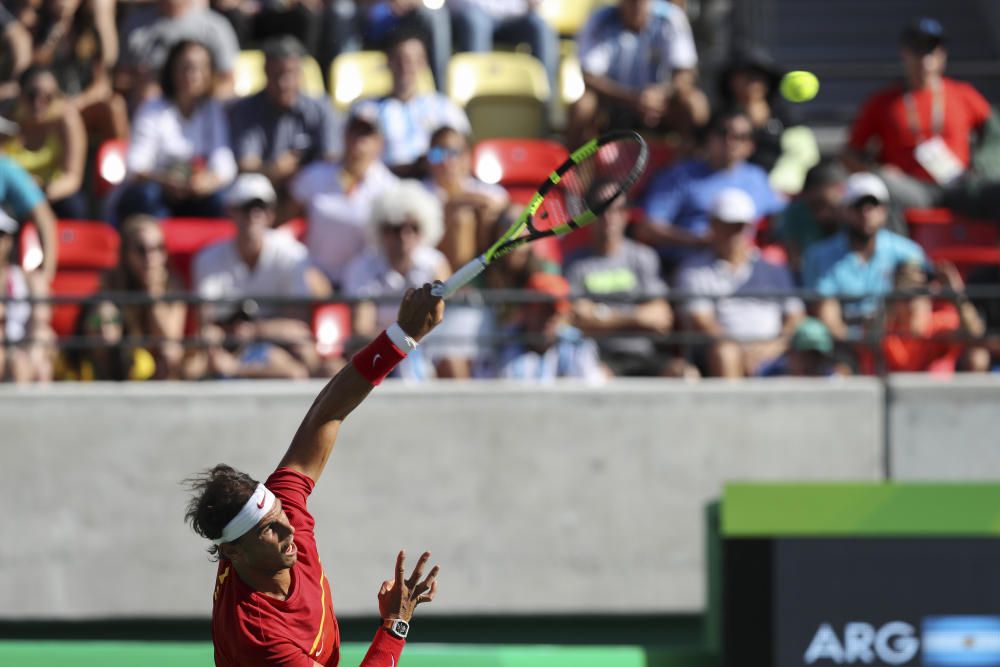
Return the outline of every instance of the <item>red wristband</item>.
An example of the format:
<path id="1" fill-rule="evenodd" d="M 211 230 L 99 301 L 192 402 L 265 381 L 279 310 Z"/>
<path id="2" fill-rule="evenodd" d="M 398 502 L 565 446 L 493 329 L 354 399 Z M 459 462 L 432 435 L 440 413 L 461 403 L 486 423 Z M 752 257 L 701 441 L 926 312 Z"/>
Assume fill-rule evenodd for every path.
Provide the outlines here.
<path id="1" fill-rule="evenodd" d="M 352 362 L 357 371 L 374 386 L 378 386 L 407 355 L 393 344 L 385 331 L 384 331 L 364 348 L 353 356 Z"/>

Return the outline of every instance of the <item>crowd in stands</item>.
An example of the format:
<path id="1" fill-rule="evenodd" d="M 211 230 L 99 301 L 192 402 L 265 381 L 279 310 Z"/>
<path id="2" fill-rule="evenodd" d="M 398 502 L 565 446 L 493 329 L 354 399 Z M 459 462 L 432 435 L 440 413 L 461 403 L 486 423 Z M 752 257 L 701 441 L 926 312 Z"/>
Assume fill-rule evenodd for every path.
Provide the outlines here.
<path id="1" fill-rule="evenodd" d="M 682 0 L 587 0 L 590 16 L 570 34 L 559 34 L 542 9 L 547 0 L 284 0 L 7 0 L 0 10 L 0 381 L 327 377 L 338 370 L 357 343 L 390 324 L 405 289 L 443 278 L 487 248 L 517 217 L 537 184 L 571 149 L 609 129 L 634 128 L 648 139 L 653 160 L 646 176 L 587 229 L 556 242 L 529 244 L 507 255 L 457 296 L 444 323 L 395 373 L 405 379 L 492 377 L 539 381 L 559 378 L 836 376 L 861 373 L 1000 370 L 1000 121 L 989 103 L 972 85 L 946 77 L 948 35 L 935 18 L 912 18 L 900 34 L 901 81 L 875 93 L 859 107 L 843 152 L 821 158 L 814 133 L 779 91 L 785 68 L 759 47 L 736 48 L 714 81 L 700 81 L 697 44 Z M 491 98 L 499 113 L 475 115 L 448 75 L 455 53 L 529 55 L 545 90 L 537 130 L 509 149 L 541 177 L 521 184 L 505 178 L 489 139 L 507 136 L 505 94 Z M 355 80 L 357 93 L 345 100 L 331 74 L 354 54 L 376 54 L 388 72 L 385 89 L 365 88 L 376 78 Z M 936 229 L 978 229 L 978 252 L 951 252 L 928 239 L 929 215 Z M 104 239 L 105 253 L 72 251 L 87 229 Z M 122 147 L 117 179 L 97 159 L 110 148 Z M 242 78 L 257 53 L 260 84 L 247 89 Z M 566 96 L 566 73 L 575 67 L 582 82 L 577 94 Z M 598 176 L 592 191 L 615 186 Z M 74 305 L 58 300 L 69 293 L 83 298 Z"/>

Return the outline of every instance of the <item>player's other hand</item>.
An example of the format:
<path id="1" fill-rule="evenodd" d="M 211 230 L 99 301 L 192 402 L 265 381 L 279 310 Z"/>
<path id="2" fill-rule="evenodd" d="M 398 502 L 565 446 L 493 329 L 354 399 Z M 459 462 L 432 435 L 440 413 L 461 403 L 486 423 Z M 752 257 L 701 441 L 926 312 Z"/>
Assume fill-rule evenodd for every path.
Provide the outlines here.
<path id="1" fill-rule="evenodd" d="M 405 551 L 400 551 L 397 557 L 394 580 L 387 580 L 382 583 L 378 595 L 378 604 L 382 620 L 401 619 L 409 622 L 417 605 L 433 600 L 437 590 L 436 578 L 440 569 L 436 564 L 425 577 L 421 579 L 425 565 L 431 556 L 430 552 L 423 553 L 409 578 L 404 579 L 405 573 Z"/>
<path id="2" fill-rule="evenodd" d="M 403 331 L 418 342 L 443 320 L 444 312 L 444 301 L 440 297 L 432 296 L 431 291 L 432 285 L 426 282 L 420 289 L 411 288 L 406 291 L 399 309 L 397 320 Z"/>

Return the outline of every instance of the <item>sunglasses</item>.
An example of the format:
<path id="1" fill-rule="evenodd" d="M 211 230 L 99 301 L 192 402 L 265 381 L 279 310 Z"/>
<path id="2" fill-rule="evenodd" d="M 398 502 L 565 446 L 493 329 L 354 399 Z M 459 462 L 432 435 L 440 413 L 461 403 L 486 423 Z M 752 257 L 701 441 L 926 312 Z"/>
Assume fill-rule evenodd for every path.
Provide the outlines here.
<path id="1" fill-rule="evenodd" d="M 154 254 L 161 254 L 166 251 L 165 244 L 160 243 L 153 245 L 133 245 L 132 250 L 144 257 L 148 257 Z"/>
<path id="2" fill-rule="evenodd" d="M 874 207 L 883 205 L 878 199 L 872 196 L 864 196 L 850 204 L 850 208 L 857 211 L 862 210 L 870 206 Z"/>
<path id="3" fill-rule="evenodd" d="M 86 320 L 87 325 L 91 328 L 98 328 L 107 325 L 122 325 L 122 318 L 120 314 L 104 316 L 99 313 L 93 313 Z"/>
<path id="4" fill-rule="evenodd" d="M 430 164 L 439 165 L 450 159 L 462 154 L 465 151 L 457 149 L 437 146 L 430 148 L 427 154 L 427 159 Z"/>
<path id="5" fill-rule="evenodd" d="M 382 233 L 402 236 L 403 231 L 414 234 L 419 234 L 420 230 L 419 224 L 411 223 L 403 223 L 399 225 L 387 224 L 382 225 L 381 229 Z"/>

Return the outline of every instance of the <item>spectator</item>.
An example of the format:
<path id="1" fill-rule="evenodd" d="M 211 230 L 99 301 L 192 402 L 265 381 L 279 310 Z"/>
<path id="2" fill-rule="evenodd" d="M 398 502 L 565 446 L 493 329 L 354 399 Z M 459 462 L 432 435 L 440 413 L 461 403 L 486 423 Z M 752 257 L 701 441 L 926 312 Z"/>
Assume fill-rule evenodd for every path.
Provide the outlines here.
<path id="1" fill-rule="evenodd" d="M 471 131 L 466 114 L 443 94 L 435 92 L 421 93 L 419 87 L 420 74 L 428 68 L 425 48 L 417 34 L 411 31 L 401 30 L 393 35 L 387 47 L 389 65 L 393 78 L 392 92 L 387 97 L 359 101 L 356 108 L 376 115 L 385 143 L 383 161 L 399 176 L 405 178 L 423 177 L 425 169 L 422 159 L 429 147 L 431 134 L 439 127 L 450 126 L 463 133 Z"/>
<path id="2" fill-rule="evenodd" d="M 13 116 L 20 129 L 18 136 L 3 142 L 2 149 L 27 171 L 42 189 L 54 212 L 59 218 L 74 219 L 88 219 L 88 203 L 81 189 L 83 182 L 87 149 L 86 131 L 79 112 L 63 95 L 51 70 L 31 66 L 22 76 L 20 100 Z"/>
<path id="3" fill-rule="evenodd" d="M 791 265 L 796 272 L 801 271 L 802 254 L 815 243 L 831 236 L 838 231 L 840 206 L 847 173 L 837 162 L 825 161 L 813 167 L 807 172 L 802 193 L 776 218 L 773 234 L 786 250 Z"/>
<path id="4" fill-rule="evenodd" d="M 444 89 L 447 67 L 452 51 L 451 26 L 447 9 L 440 7 L 433 10 L 420 0 L 360 0 L 359 5 L 362 12 L 361 23 L 364 48 L 370 50 L 388 50 L 394 40 L 394 35 L 401 30 L 415 35 L 423 42 L 433 76 L 439 90 Z"/>
<path id="5" fill-rule="evenodd" d="M 799 121 L 791 108 L 783 102 L 779 94 L 779 84 L 784 73 L 764 50 L 754 48 L 738 51 L 720 75 L 720 99 L 723 107 L 742 109 L 753 124 L 755 149 L 748 161 L 761 167 L 769 173 L 772 186 L 777 190 L 789 194 L 798 193 L 802 188 L 807 170 L 819 161 L 819 151 L 814 133 Z"/>
<path id="6" fill-rule="evenodd" d="M 118 205 L 119 219 L 137 212 L 158 217 L 176 216 L 219 217 L 223 216 L 222 191 L 236 175 L 237 166 L 229 145 L 229 131 L 222 104 L 213 97 L 212 84 L 214 66 L 210 50 L 196 42 L 184 40 L 176 43 L 168 56 L 161 78 L 162 98 L 146 102 L 136 113 L 133 136 L 127 154 L 128 183 Z"/>
<path id="7" fill-rule="evenodd" d="M 600 362 L 597 344 L 568 323 L 571 306 L 568 298 L 570 290 L 569 285 L 563 277 L 551 274 L 535 274 L 528 280 L 527 289 L 536 295 L 547 297 L 548 301 L 525 304 L 518 309 L 517 321 L 505 334 L 503 339 L 509 342 L 502 348 L 492 369 L 485 363 L 478 374 L 508 379 L 542 381 L 550 381 L 560 378 L 573 378 L 599 382 L 610 375 Z"/>
<path id="8" fill-rule="evenodd" d="M 340 286 L 344 279 L 344 271 L 349 262 L 364 252 L 370 240 L 366 230 L 370 222 L 372 206 L 381 195 L 396 184 L 398 180 L 379 159 L 384 144 L 376 120 L 360 110 L 355 110 L 348 119 L 344 133 L 344 155 L 342 163 L 317 162 L 304 168 L 291 182 L 290 191 L 300 210 L 306 214 L 308 221 L 306 243 L 313 262 L 335 286 Z"/>
<path id="9" fill-rule="evenodd" d="M 183 285 L 170 267 L 163 233 L 157 220 L 149 216 L 138 215 L 126 219 L 121 228 L 120 255 L 118 265 L 103 278 L 102 291 L 129 297 L 143 296 L 151 300 L 146 303 L 122 303 L 116 307 L 122 327 L 123 353 L 134 362 L 136 354 L 151 357 L 154 372 L 148 375 L 157 379 L 180 379 L 185 355 L 183 344 L 187 307 L 185 302 L 163 300 L 166 296 L 183 292 Z M 92 315 L 109 318 L 109 309 L 97 309 Z M 114 336 L 104 336 L 109 345 Z M 142 349 L 146 352 L 133 352 Z"/>
<path id="10" fill-rule="evenodd" d="M 829 331 L 821 321 L 811 317 L 805 317 L 798 325 L 791 338 L 788 351 L 773 361 L 764 365 L 756 374 L 761 377 L 779 377 L 783 376 L 802 377 L 829 377 L 848 374 L 845 368 L 836 362 L 834 355 L 834 341 Z"/>
<path id="11" fill-rule="evenodd" d="M 728 188 L 738 188 L 751 195 L 758 216 L 771 216 L 783 210 L 785 203 L 769 184 L 766 171 L 746 161 L 754 151 L 752 123 L 744 111 L 728 110 L 715 115 L 707 128 L 704 144 L 704 158 L 685 161 L 675 166 L 666 168 L 653 176 L 648 187 L 643 207 L 647 218 L 638 228 L 637 234 L 640 239 L 658 248 L 668 271 L 707 245 L 709 211 L 721 191 Z"/>
<path id="12" fill-rule="evenodd" d="M 659 261 L 653 249 L 624 237 L 629 215 L 624 197 L 618 197 L 592 226 L 590 246 L 570 255 L 565 261 L 565 274 L 574 293 L 586 295 L 573 301 L 573 323 L 585 334 L 597 340 L 603 362 L 618 376 L 641 376 L 660 375 L 666 368 L 667 355 L 661 353 L 649 334 L 666 334 L 672 327 L 672 311 L 665 298 L 667 289 L 659 274 Z M 612 181 L 598 179 L 592 184 L 587 200 L 603 200 L 602 193 L 615 187 Z"/>
<path id="13" fill-rule="evenodd" d="M 990 104 L 969 84 L 943 76 L 947 60 L 946 36 L 940 22 L 931 18 L 920 18 L 906 26 L 900 40 L 905 82 L 877 93 L 864 104 L 853 124 L 844 158 L 846 164 L 855 172 L 873 168 L 886 183 L 895 209 L 891 229 L 900 233 L 906 232 L 902 210 L 912 207 L 931 207 L 941 204 L 945 189 L 956 182 L 970 165 L 970 137 L 981 130 L 991 114 Z M 878 148 L 874 155 L 875 165 L 871 165 L 867 151 L 876 143 Z"/>
<path id="14" fill-rule="evenodd" d="M 118 57 L 119 45 L 115 17 L 115 4 L 113 0 L 43 0 L 38 19 L 33 29 L 35 45 L 34 65 L 49 69 L 55 76 L 68 101 L 81 115 L 89 135 L 100 141 L 113 138 L 124 139 L 128 134 L 128 114 L 124 98 L 113 91 L 111 77 L 111 69 Z"/>
<path id="15" fill-rule="evenodd" d="M 438 198 L 444 208 L 444 234 L 439 247 L 445 255 L 452 266 L 461 266 L 479 254 L 481 248 L 493 242 L 492 231 L 500 214 L 509 206 L 509 196 L 502 187 L 484 183 L 472 175 L 471 150 L 468 137 L 453 128 L 445 126 L 435 131 L 430 140 L 431 145 L 426 157 L 430 176 L 424 183 Z"/>
<path id="16" fill-rule="evenodd" d="M 260 174 L 240 175 L 226 197 L 226 205 L 237 226 L 237 237 L 205 248 L 195 257 L 193 274 L 197 294 L 205 299 L 222 301 L 203 305 L 200 313 L 202 336 L 210 344 L 206 353 L 187 369 L 190 375 L 199 375 L 206 370 L 211 376 L 232 377 L 304 378 L 319 364 L 307 320 L 309 310 L 300 305 L 258 303 L 254 297 L 305 299 L 330 296 L 329 285 L 319 272 L 310 266 L 306 248 L 289 235 L 271 228 L 275 218 L 276 193 L 267 178 Z"/>
<path id="17" fill-rule="evenodd" d="M 31 35 L 17 19 L 4 7 L 0 5 L 0 116 L 6 115 L 17 101 L 19 90 L 19 78 L 21 74 L 31 63 L 32 43 Z"/>
<path id="18" fill-rule="evenodd" d="M 31 220 L 36 226 L 43 251 L 41 268 L 43 279 L 39 284 L 39 289 L 50 285 L 55 275 L 58 256 L 58 249 L 56 233 L 56 218 L 43 193 L 24 169 L 14 161 L 5 155 L 0 155 L 0 208 L 12 213 L 15 218 L 21 220 Z"/>
<path id="19" fill-rule="evenodd" d="M 339 142 L 338 127 L 328 98 L 315 98 L 300 93 L 302 57 L 306 56 L 301 44 L 290 35 L 271 40 L 264 46 L 266 82 L 265 89 L 249 97 L 236 101 L 229 110 L 232 145 L 241 172 L 261 172 L 270 179 L 278 193 L 283 193 L 290 180 L 305 166 L 315 161 L 334 158 Z"/>
<path id="20" fill-rule="evenodd" d="M 889 372 L 953 371 L 968 344 L 956 336 L 977 339 L 983 335 L 985 327 L 975 308 L 964 294 L 964 283 L 956 268 L 947 262 L 939 264 L 935 272 L 942 286 L 950 292 L 955 301 L 954 307 L 935 309 L 928 288 L 928 278 L 924 265 L 905 261 L 896 267 L 894 281 L 895 290 L 908 296 L 892 300 L 888 308 L 886 334 L 882 340 L 882 352 Z"/>
<path id="21" fill-rule="evenodd" d="M 446 5 L 451 14 L 452 26 L 457 52 L 490 52 L 494 50 L 494 39 L 515 44 L 527 43 L 530 51 L 545 67 L 553 99 L 557 99 L 557 71 L 559 63 L 559 37 L 538 12 L 542 0 L 508 0 L 502 3 L 491 0 L 452 0 Z"/>
<path id="22" fill-rule="evenodd" d="M 65 381 L 139 381 L 153 379 L 157 369 L 157 363 L 147 348 L 127 346 L 125 342 L 125 332 L 121 311 L 113 301 L 105 300 L 81 307 L 74 329 L 74 336 L 78 345 L 68 349 L 58 358 L 55 375 L 57 379 Z"/>
<path id="23" fill-rule="evenodd" d="M 279 37 L 292 37 L 300 44 L 304 44 L 309 53 L 316 53 L 319 44 L 320 32 L 322 26 L 321 15 L 324 9 L 322 0 L 266 0 L 262 2 L 245 2 L 241 0 L 212 0 L 211 5 L 212 9 L 226 17 L 232 26 L 237 36 L 239 45 L 244 49 L 253 48 Z"/>
<path id="24" fill-rule="evenodd" d="M 211 86 L 216 86 L 221 97 L 231 96 L 233 86 L 233 73 L 239 49 L 237 38 L 229 22 L 222 16 L 194 0 L 157 0 L 155 13 L 135 12 L 123 29 L 124 52 L 120 60 L 115 89 L 125 92 L 132 108 L 156 96 L 158 74 L 168 67 L 169 55 L 179 42 L 198 42 L 210 51 L 213 66 Z"/>
<path id="25" fill-rule="evenodd" d="M 709 250 L 691 259 L 680 268 L 678 286 L 692 297 L 686 304 L 685 311 L 694 329 L 708 337 L 710 341 L 703 361 L 710 376 L 732 378 L 750 376 L 783 353 L 804 312 L 804 305 L 797 297 L 756 298 L 753 293 L 790 291 L 795 287 L 788 269 L 763 260 L 752 244 L 752 226 L 757 214 L 753 199 L 745 192 L 731 187 L 719 192 L 711 208 L 711 242 Z"/>
<path id="26" fill-rule="evenodd" d="M 805 286 L 818 292 L 822 298 L 817 313 L 836 339 L 842 341 L 868 324 L 877 313 L 881 297 L 891 291 L 894 271 L 899 263 L 914 262 L 926 264 L 927 260 L 919 245 L 885 228 L 888 217 L 889 193 L 884 183 L 878 176 L 868 173 L 856 173 L 847 178 L 842 202 L 843 230 L 823 241 L 813 244 L 803 255 L 802 272 Z M 837 299 L 852 299 L 842 305 Z"/>
<path id="27" fill-rule="evenodd" d="M 342 286 L 345 296 L 368 299 L 387 297 L 399 298 L 409 288 L 444 279 L 451 273 L 445 256 L 435 248 L 443 233 L 442 211 L 439 203 L 420 182 L 406 180 L 399 183 L 384 192 L 374 203 L 369 226 L 373 241 L 370 247 L 346 267 Z M 388 305 L 378 306 L 373 303 L 360 303 L 355 308 L 354 331 L 358 336 L 367 337 L 392 324 L 396 311 Z M 419 355 L 410 354 L 400 367 L 400 374 L 407 379 L 422 379 L 435 374 L 424 344 Z"/>
<path id="28" fill-rule="evenodd" d="M 581 31 L 577 39 L 586 92 L 570 109 L 567 143 L 575 146 L 609 128 L 629 127 L 670 130 L 686 135 L 705 122 L 709 114 L 708 100 L 696 86 L 698 60 L 689 22 L 682 9 L 670 3 L 655 3 L 651 0 L 619 0 L 617 7 L 602 7 L 595 11 Z"/>
<path id="29" fill-rule="evenodd" d="M 16 382 L 49 381 L 52 377 L 52 369 L 54 334 L 49 326 L 49 307 L 27 301 L 28 297 L 45 297 L 48 293 L 44 276 L 36 272 L 26 273 L 13 261 L 15 242 L 21 226 L 0 208 L 0 316 L 0 381 L 9 380 Z"/>
<path id="30" fill-rule="evenodd" d="M 329 72 L 333 60 L 342 53 L 358 51 L 362 48 L 362 32 L 356 0 L 326 0 L 323 4 L 320 32 L 320 41 L 314 54 L 323 72 Z"/>
<path id="31" fill-rule="evenodd" d="M 981 345 L 972 351 L 970 364 L 974 370 L 985 370 L 1000 371 L 1000 265 L 995 264 L 976 268 L 969 274 L 968 283 L 971 287 L 981 290 L 981 294 L 973 295 L 972 300 L 977 309 L 985 327 L 985 338 Z"/>

